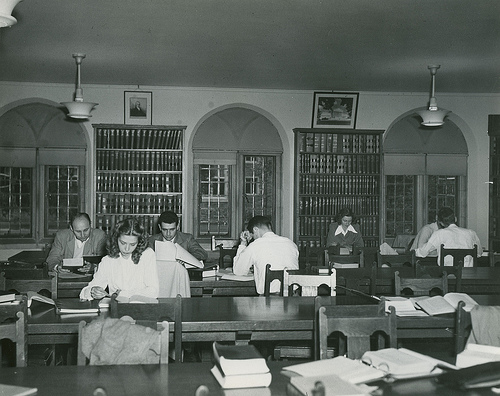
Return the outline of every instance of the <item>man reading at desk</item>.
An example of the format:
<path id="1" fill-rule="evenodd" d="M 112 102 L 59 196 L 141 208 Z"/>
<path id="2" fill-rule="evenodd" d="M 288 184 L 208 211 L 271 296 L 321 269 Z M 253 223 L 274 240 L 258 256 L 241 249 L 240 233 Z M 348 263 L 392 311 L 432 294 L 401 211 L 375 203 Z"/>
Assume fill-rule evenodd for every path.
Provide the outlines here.
<path id="1" fill-rule="evenodd" d="M 264 216 L 255 216 L 248 222 L 247 231 L 243 231 L 240 235 L 241 242 L 238 248 L 233 264 L 233 273 L 236 275 L 247 275 L 253 265 L 254 276 L 257 293 L 264 294 L 265 276 L 265 270 L 266 264 L 270 264 L 272 270 L 291 269 L 299 269 L 298 260 L 299 253 L 296 244 L 288 238 L 276 235 L 272 230 L 271 222 L 269 218 Z M 273 281 L 270 288 L 270 292 L 274 293 L 279 291 L 279 285 L 278 281 Z"/>
<path id="2" fill-rule="evenodd" d="M 205 260 L 208 258 L 208 254 L 198 243 L 191 234 L 178 231 L 179 219 L 176 213 L 170 211 L 166 211 L 160 214 L 158 222 L 158 228 L 160 229 L 160 233 L 152 236 L 149 239 L 149 246 L 155 251 L 155 241 L 170 241 L 178 244 L 186 250 L 198 260 Z"/>
<path id="3" fill-rule="evenodd" d="M 475 231 L 468 229 L 456 226 L 456 218 L 453 210 L 448 207 L 443 207 L 438 211 L 437 220 L 439 229 L 432 234 L 427 242 L 421 247 L 415 250 L 417 257 L 426 257 L 431 251 L 437 251 L 439 257 L 440 253 L 441 244 L 444 244 L 444 247 L 450 249 L 470 249 L 477 245 L 477 254 L 479 258 L 482 254 L 482 247 L 479 239 Z M 472 267 L 472 258 L 468 255 L 464 260 L 464 267 Z M 445 266 L 453 266 L 453 258 L 450 256 L 446 256 L 444 263 Z"/>
<path id="4" fill-rule="evenodd" d="M 84 256 L 102 256 L 106 254 L 106 242 L 107 238 L 105 232 L 99 229 L 91 228 L 90 216 L 86 213 L 77 213 L 72 218 L 68 229 L 60 230 L 57 232 L 51 249 L 46 260 L 49 271 L 56 270 L 62 265 L 63 259 L 76 258 L 80 258 Z"/>

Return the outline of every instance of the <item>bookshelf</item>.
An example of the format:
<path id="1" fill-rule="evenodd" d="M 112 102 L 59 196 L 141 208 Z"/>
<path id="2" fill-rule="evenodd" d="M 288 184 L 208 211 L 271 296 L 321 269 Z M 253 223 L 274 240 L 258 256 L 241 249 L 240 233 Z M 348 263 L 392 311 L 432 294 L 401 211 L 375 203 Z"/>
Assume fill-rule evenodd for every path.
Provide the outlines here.
<path id="1" fill-rule="evenodd" d="M 379 235 L 381 204 L 382 130 L 306 129 L 294 129 L 295 139 L 295 239 L 302 255 L 307 247 L 316 248 L 324 246 L 330 223 L 335 221 L 336 214 L 344 207 L 350 207 L 357 217 L 366 246 L 376 246 L 380 244 Z"/>
<path id="2" fill-rule="evenodd" d="M 489 241 L 488 246 L 490 258 L 490 264 L 494 265 L 496 260 L 495 253 L 500 252 L 500 115 L 489 115 L 488 122 L 488 131 L 490 147 L 489 148 L 490 153 L 489 160 L 489 180 L 490 184 L 489 191 Z"/>
<path id="3" fill-rule="evenodd" d="M 183 139 L 185 127 L 175 126 L 140 126 L 98 124 L 94 126 L 95 156 L 95 192 L 96 196 L 95 207 L 96 227 L 109 232 L 116 222 L 128 217 L 136 217 L 141 220 L 149 234 L 156 233 L 156 221 L 162 211 L 173 210 L 182 220 L 183 156 Z"/>

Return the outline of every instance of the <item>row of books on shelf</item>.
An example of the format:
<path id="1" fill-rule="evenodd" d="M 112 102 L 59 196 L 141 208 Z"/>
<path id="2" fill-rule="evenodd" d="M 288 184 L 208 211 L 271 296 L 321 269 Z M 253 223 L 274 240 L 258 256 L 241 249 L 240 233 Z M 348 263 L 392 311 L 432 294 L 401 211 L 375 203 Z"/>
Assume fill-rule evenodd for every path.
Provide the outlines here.
<path id="1" fill-rule="evenodd" d="M 182 149 L 183 129 L 142 129 L 132 128 L 128 129 L 102 128 L 96 128 L 96 148 L 139 149 Z"/>
<path id="2" fill-rule="evenodd" d="M 379 196 L 333 196 L 320 196 L 300 197 L 299 204 L 299 215 L 315 215 L 330 216 L 334 217 L 343 207 L 348 207 L 356 213 L 358 218 L 375 213 L 378 213 L 379 209 Z"/>
<path id="3" fill-rule="evenodd" d="M 350 176 L 328 175 L 308 175 L 300 175 L 299 182 L 299 194 L 343 194 L 366 195 L 379 195 L 379 176 Z"/>
<path id="4" fill-rule="evenodd" d="M 170 210 L 176 212 L 180 211 L 182 204 L 182 195 L 176 195 L 148 194 L 134 195 L 128 194 L 96 193 L 96 212 L 102 214 L 141 214 L 160 213 L 166 210 Z"/>
<path id="5" fill-rule="evenodd" d="M 152 171 L 182 171 L 182 151 L 164 151 L 116 150 L 96 150 L 96 170 L 129 170 Z"/>
<path id="6" fill-rule="evenodd" d="M 147 173 L 109 173 L 97 172 L 96 179 L 96 190 L 100 192 L 125 192 L 129 193 L 156 192 L 182 192 L 182 173 L 163 173 L 159 174 Z"/>
<path id="7" fill-rule="evenodd" d="M 380 153 L 380 135 L 370 134 L 360 134 L 318 133 L 311 132 L 306 134 L 302 133 L 299 139 L 299 150 L 302 152 L 323 152 L 356 153 Z"/>
<path id="8" fill-rule="evenodd" d="M 380 173 L 380 155 L 344 155 L 322 154 L 300 154 L 300 165 L 299 169 L 301 173 Z"/>
<path id="9" fill-rule="evenodd" d="M 301 236 L 327 235 L 328 233 L 329 227 L 332 222 L 332 217 L 326 217 L 304 216 L 299 218 L 299 231 Z M 378 235 L 379 227 L 378 217 L 374 216 L 375 217 L 363 217 L 359 224 L 361 235 L 366 236 L 370 236 Z"/>
<path id="10" fill-rule="evenodd" d="M 161 212 L 168 209 L 163 207 L 160 211 L 146 215 L 122 214 L 108 214 L 104 215 L 100 214 L 96 214 L 96 227 L 103 230 L 107 233 L 111 232 L 115 224 L 127 218 L 132 217 L 136 218 L 140 222 L 142 223 L 146 231 L 150 235 L 158 233 L 157 222 L 158 218 Z M 180 210 L 175 211 L 178 215 L 180 219 L 182 217 Z"/>

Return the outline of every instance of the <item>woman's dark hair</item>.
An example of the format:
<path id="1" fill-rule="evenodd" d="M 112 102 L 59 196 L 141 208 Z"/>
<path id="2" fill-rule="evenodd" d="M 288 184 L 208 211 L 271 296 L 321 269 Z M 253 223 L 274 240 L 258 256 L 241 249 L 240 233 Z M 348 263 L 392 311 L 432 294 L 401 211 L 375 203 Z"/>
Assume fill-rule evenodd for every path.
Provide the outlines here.
<path id="1" fill-rule="evenodd" d="M 107 242 L 107 247 L 108 255 L 113 258 L 118 258 L 120 254 L 118 243 L 118 238 L 123 235 L 138 236 L 138 243 L 136 249 L 132 252 L 131 259 L 137 265 L 141 256 L 148 246 L 148 236 L 142 224 L 134 218 L 128 218 L 117 223 L 113 230 L 113 231 Z"/>
<path id="2" fill-rule="evenodd" d="M 336 217 L 336 220 L 337 224 L 340 224 L 342 220 L 343 217 L 352 217 L 353 222 L 354 224 L 355 217 L 351 209 L 346 207 L 344 208 L 342 208 L 338 213 Z"/>

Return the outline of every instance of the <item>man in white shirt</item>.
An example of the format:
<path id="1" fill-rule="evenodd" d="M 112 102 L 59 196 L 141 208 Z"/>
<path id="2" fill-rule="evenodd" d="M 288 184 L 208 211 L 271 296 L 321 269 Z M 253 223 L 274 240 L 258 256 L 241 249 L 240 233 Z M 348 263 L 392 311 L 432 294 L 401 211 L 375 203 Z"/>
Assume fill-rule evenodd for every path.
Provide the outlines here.
<path id="1" fill-rule="evenodd" d="M 420 230 L 414 239 L 413 243 L 410 250 L 416 250 L 424 246 L 428 241 L 433 233 L 439 229 L 438 225 L 436 220 L 436 222 L 424 225 Z M 438 255 L 437 251 L 432 251 L 427 255 L 430 257 L 437 257 Z"/>
<path id="2" fill-rule="evenodd" d="M 444 207 L 439 210 L 437 218 L 439 229 L 432 234 L 425 245 L 416 249 L 416 256 L 421 257 L 426 257 L 431 251 L 436 250 L 438 253 L 438 263 L 440 260 L 440 249 L 442 243 L 444 247 L 450 249 L 470 249 L 477 245 L 477 254 L 479 258 L 482 254 L 482 247 L 479 239 L 475 231 L 457 226 L 454 211 L 448 207 Z M 472 267 L 473 263 L 473 259 L 469 256 L 464 259 L 464 267 Z M 453 258 L 450 256 L 446 256 L 444 263 L 445 266 L 453 266 Z"/>
<path id="3" fill-rule="evenodd" d="M 288 238 L 276 235 L 272 230 L 271 222 L 269 218 L 264 216 L 256 216 L 249 220 L 247 227 L 247 231 L 243 231 L 240 235 L 240 244 L 233 262 L 233 273 L 236 275 L 247 275 L 253 265 L 254 278 L 258 295 L 264 293 L 265 277 L 265 266 L 270 263 L 272 270 L 290 269 L 295 270 L 299 268 L 298 259 L 299 253 L 296 244 Z M 279 281 L 276 280 L 271 283 L 270 292 L 274 293 L 279 291 Z"/>

